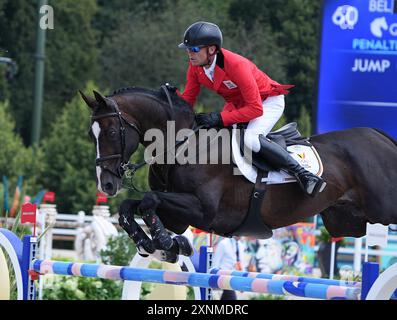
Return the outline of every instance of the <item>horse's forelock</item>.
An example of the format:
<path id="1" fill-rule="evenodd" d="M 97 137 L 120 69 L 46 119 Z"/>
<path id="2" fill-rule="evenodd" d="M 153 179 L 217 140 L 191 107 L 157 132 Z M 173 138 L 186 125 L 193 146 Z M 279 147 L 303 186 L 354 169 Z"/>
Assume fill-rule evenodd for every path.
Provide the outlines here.
<path id="1" fill-rule="evenodd" d="M 92 116 L 93 116 L 99 112 L 97 111 L 101 108 L 99 107 L 101 106 L 97 105 L 93 107 L 92 112 Z"/>

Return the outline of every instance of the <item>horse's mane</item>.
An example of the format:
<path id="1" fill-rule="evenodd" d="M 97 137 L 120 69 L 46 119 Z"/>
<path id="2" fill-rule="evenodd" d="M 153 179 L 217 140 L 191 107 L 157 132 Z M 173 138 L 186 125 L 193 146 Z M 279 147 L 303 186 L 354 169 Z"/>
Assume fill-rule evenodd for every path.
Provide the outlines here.
<path id="1" fill-rule="evenodd" d="M 141 94 L 150 96 L 168 104 L 168 100 L 166 95 L 164 91 L 160 88 L 159 90 L 150 89 L 138 87 L 123 87 L 125 88 L 120 88 L 116 90 L 110 95 L 106 97 L 111 97 L 119 95 Z M 170 97 L 172 101 L 173 106 L 183 111 L 193 112 L 192 107 L 174 91 L 173 90 L 169 90 Z"/>

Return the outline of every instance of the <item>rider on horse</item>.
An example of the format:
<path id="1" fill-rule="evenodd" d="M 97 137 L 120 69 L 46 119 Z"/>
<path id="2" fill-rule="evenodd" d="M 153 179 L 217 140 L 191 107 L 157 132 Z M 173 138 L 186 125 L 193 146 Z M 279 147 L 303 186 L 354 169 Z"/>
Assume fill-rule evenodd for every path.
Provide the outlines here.
<path id="1" fill-rule="evenodd" d="M 321 178 L 304 169 L 286 150 L 279 145 L 266 138 L 266 136 L 281 117 L 284 110 L 284 94 L 287 94 L 292 85 L 282 85 L 273 80 L 249 60 L 222 47 L 222 33 L 216 24 L 200 21 L 189 26 L 185 32 L 183 41 L 178 47 L 186 50 L 189 57 L 189 64 L 185 89 L 181 97 L 193 106 L 200 91 L 201 84 L 219 94 L 227 101 L 222 112 L 201 113 L 196 115 L 197 124 L 206 128 L 230 126 L 239 123 L 248 123 L 244 139 L 244 144 L 254 152 L 259 154 L 271 165 L 277 169 L 284 169 L 297 178 L 299 184 L 305 193 L 313 197 L 325 188 L 326 182 Z"/>

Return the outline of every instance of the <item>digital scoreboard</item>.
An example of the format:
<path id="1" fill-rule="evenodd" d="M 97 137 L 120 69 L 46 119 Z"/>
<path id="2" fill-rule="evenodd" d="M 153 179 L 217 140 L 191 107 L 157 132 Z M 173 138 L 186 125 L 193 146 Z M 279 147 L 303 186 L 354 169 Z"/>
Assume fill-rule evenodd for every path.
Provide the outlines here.
<path id="1" fill-rule="evenodd" d="M 321 51 L 319 64 L 318 93 L 317 109 L 314 113 L 316 132 L 321 133 L 354 127 L 373 127 L 382 129 L 397 139 L 397 1 L 393 0 L 323 0 L 323 11 L 321 45 Z"/>

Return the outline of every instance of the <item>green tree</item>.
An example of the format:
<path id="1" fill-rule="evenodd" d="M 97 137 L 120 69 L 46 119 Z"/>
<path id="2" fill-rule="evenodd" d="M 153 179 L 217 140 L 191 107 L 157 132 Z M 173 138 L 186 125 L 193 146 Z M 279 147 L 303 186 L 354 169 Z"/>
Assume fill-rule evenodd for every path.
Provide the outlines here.
<path id="1" fill-rule="evenodd" d="M 16 0 L 3 0 L 2 13 L 2 19 L 0 19 L 0 47 L 9 51 L 7 56 L 11 58 L 17 62 L 19 71 L 15 78 L 10 84 L 10 89 L 11 95 L 10 102 L 13 107 L 10 111 L 16 121 L 16 130 L 21 133 L 26 140 L 30 131 L 31 110 L 33 102 L 34 57 L 34 49 L 36 27 L 36 2 L 32 1 Z"/>
<path id="2" fill-rule="evenodd" d="M 303 105 L 300 109 L 300 114 L 298 120 L 297 119 L 298 124 L 298 128 L 300 132 L 303 136 L 309 137 L 312 133 L 311 118 L 310 114 L 304 106 Z"/>
<path id="3" fill-rule="evenodd" d="M 298 118 L 301 106 L 307 106 L 309 111 L 315 103 L 314 98 L 314 94 L 317 72 L 318 41 L 320 33 L 320 1 L 300 0 L 264 0 L 260 1 L 252 0 L 236 0 L 231 4 L 229 12 L 230 16 L 233 21 L 243 21 L 247 30 L 251 31 L 255 29 L 254 22 L 257 20 L 269 27 L 278 44 L 283 50 L 283 54 L 273 61 L 282 63 L 286 72 L 286 77 L 285 82 L 297 85 L 291 90 L 291 94 L 287 96 L 287 103 L 286 114 L 290 120 Z"/>
<path id="4" fill-rule="evenodd" d="M 152 12 L 156 12 L 163 9 L 166 2 L 165 0 L 153 0 L 149 1 L 145 0 L 115 0 L 111 1 L 103 0 L 96 0 L 99 8 L 93 22 L 94 28 L 100 32 L 99 41 L 99 46 L 102 47 L 103 40 L 109 37 L 115 30 L 119 29 L 121 20 L 123 22 L 125 15 L 132 17 L 137 13 L 144 11 Z"/>
<path id="5" fill-rule="evenodd" d="M 229 22 L 229 26 L 225 31 L 225 36 L 230 39 L 225 43 L 230 45 L 227 48 L 253 61 L 257 66 L 271 77 L 280 82 L 286 82 L 286 77 L 284 65 L 284 60 L 279 58 L 284 55 L 284 50 L 278 46 L 277 42 L 268 25 L 264 24 L 258 20 L 253 22 L 253 27 L 251 30 L 247 30 L 241 22 Z"/>
<path id="6" fill-rule="evenodd" d="M 47 43 L 46 54 L 48 58 L 46 66 L 45 85 L 45 94 L 46 98 L 43 111 L 43 128 L 42 132 L 43 136 L 48 135 L 51 125 L 61 111 L 66 102 L 75 96 L 77 90 L 83 88 L 89 80 L 96 81 L 99 73 L 99 66 L 97 60 L 99 54 L 99 50 L 96 46 L 98 33 L 93 28 L 91 24 L 97 11 L 96 0 L 75 1 L 73 0 L 58 0 L 53 3 L 55 19 L 53 30 L 47 30 Z"/>
<path id="7" fill-rule="evenodd" d="M 201 20 L 224 21 L 226 13 L 218 12 L 190 1 L 185 0 L 176 2 L 168 1 L 164 10 L 158 11 L 143 10 L 126 14 L 120 17 L 119 27 L 112 32 L 104 41 L 101 63 L 103 67 L 103 87 L 116 88 L 131 85 L 149 87 L 158 87 L 166 81 L 179 85 L 184 83 L 187 64 L 187 56 L 176 46 L 181 42 L 183 34 L 187 26 L 196 21 Z"/>
<path id="8" fill-rule="evenodd" d="M 8 85 L 6 76 L 7 72 L 7 66 L 5 65 L 1 65 L 0 63 L 0 101 L 4 102 L 8 100 L 9 100 L 10 96 L 9 87 Z M 0 57 L 1 55 L 1 50 L 0 52 Z"/>
<path id="9" fill-rule="evenodd" d="M 46 33 L 45 88 L 42 129 L 42 137 L 48 134 L 48 130 L 66 101 L 68 101 L 75 95 L 76 89 L 81 88 L 90 79 L 95 80 L 98 75 L 98 66 L 97 59 L 99 50 L 96 46 L 97 34 L 91 24 L 97 9 L 96 0 L 89 0 L 77 2 L 73 0 L 58 0 L 50 2 L 54 9 L 54 30 L 48 29 Z M 2 0 L 3 5 L 2 16 L 0 20 L 0 47 L 9 50 L 9 56 L 18 63 L 19 71 L 10 86 L 11 94 L 12 114 L 17 121 L 16 126 L 17 131 L 21 133 L 26 144 L 30 143 L 31 122 L 32 116 L 31 111 L 33 100 L 35 59 L 34 59 L 38 12 L 36 1 L 13 0 Z"/>
<path id="10" fill-rule="evenodd" d="M 62 113 L 56 120 L 51 128 L 51 136 L 47 137 L 43 142 L 45 174 L 39 180 L 45 188 L 56 193 L 57 204 L 59 212 L 76 212 L 79 210 L 86 210 L 91 207 L 95 202 L 96 191 L 95 178 L 95 150 L 93 142 L 88 138 L 88 131 L 90 124 L 90 111 L 80 96 L 76 94 L 72 101 L 66 104 Z M 85 91 L 90 92 L 94 89 L 94 85 L 90 83 Z"/>
<path id="11" fill-rule="evenodd" d="M 4 101 L 9 100 L 9 89 L 7 83 L 6 74 L 6 70 L 7 66 L 5 65 L 1 65 L 0 63 L 0 101 Z M 4 7 L 6 0 L 0 0 L 0 21 L 4 21 L 5 17 Z M 3 48 L 2 48 L 0 44 L 0 57 L 7 56 L 7 51 Z M 1 45 L 1 41 L 0 39 L 0 43 Z"/>
<path id="12" fill-rule="evenodd" d="M 6 175 L 11 181 L 11 185 L 15 184 L 18 176 L 25 176 L 25 184 L 28 188 L 27 193 L 35 193 L 39 190 L 36 189 L 35 179 L 36 175 L 40 175 L 43 169 L 41 165 L 41 160 L 42 156 L 39 149 L 34 155 L 32 149 L 24 146 L 20 136 L 14 132 L 15 127 L 15 123 L 12 118 L 9 111 L 9 107 L 7 102 L 0 102 L 0 151 L 0 176 Z"/>
<path id="13" fill-rule="evenodd" d="M 0 0 L 0 19 L 4 19 L 4 13 L 3 9 L 5 4 L 7 0 Z"/>
<path id="14" fill-rule="evenodd" d="M 288 99 L 289 106 L 292 106 L 290 115 L 295 118 L 300 114 L 299 108 L 294 108 L 294 106 L 306 107 L 310 115 L 312 108 L 316 103 L 314 93 L 316 89 L 317 75 L 317 59 L 319 50 L 320 24 L 320 1 L 298 0 L 291 1 L 287 1 L 285 10 L 279 10 L 279 18 L 282 28 L 278 34 L 279 41 L 286 49 L 286 62 L 287 73 L 291 82 L 296 85 Z"/>
<path id="15" fill-rule="evenodd" d="M 104 39 L 101 57 L 101 63 L 103 67 L 102 86 L 111 88 L 124 87 L 133 85 L 146 87 L 157 88 L 163 83 L 169 82 L 181 88 L 185 82 L 188 63 L 186 53 L 176 46 L 181 42 L 185 29 L 191 24 L 200 20 L 211 21 L 217 23 L 223 31 L 225 47 L 247 56 L 255 61 L 259 66 L 279 79 L 285 79 L 282 63 L 279 58 L 282 54 L 266 25 L 256 24 L 257 28 L 252 32 L 248 33 L 237 23 L 231 22 L 228 16 L 228 10 L 231 1 L 219 2 L 211 0 L 203 0 L 194 2 L 185 0 L 165 1 L 164 10 L 142 10 L 138 12 L 125 14 L 120 16 L 119 26 Z M 203 89 L 198 100 L 204 104 L 206 110 L 220 110 L 224 103 L 222 98 L 209 90 Z"/>

